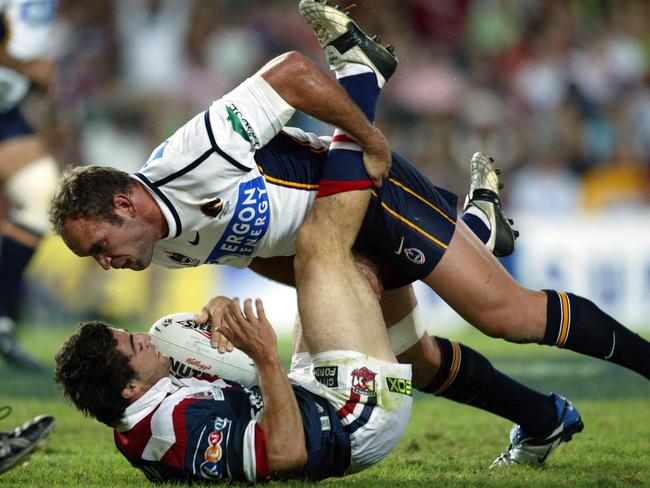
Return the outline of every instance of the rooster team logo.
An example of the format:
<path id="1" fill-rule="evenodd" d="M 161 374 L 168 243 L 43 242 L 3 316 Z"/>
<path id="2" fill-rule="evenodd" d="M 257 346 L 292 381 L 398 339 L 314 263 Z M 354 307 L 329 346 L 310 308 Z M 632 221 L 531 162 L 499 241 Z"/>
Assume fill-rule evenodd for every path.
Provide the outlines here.
<path id="1" fill-rule="evenodd" d="M 361 395 L 372 396 L 376 395 L 376 385 L 375 383 L 376 373 L 371 371 L 366 367 L 362 367 L 352 371 L 352 390 L 356 393 Z"/>

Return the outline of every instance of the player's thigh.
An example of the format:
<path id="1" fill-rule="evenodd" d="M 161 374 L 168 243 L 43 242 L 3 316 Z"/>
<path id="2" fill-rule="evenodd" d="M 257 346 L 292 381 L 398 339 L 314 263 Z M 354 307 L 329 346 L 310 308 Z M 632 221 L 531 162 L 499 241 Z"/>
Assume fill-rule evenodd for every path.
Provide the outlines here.
<path id="1" fill-rule="evenodd" d="M 458 220 L 455 233 L 444 255 L 435 269 L 423 280 L 457 312 L 470 323 L 489 335 L 515 341 L 525 342 L 539 339 L 545 325 L 546 297 L 544 293 L 526 289 L 514 280 L 471 231 L 462 220 Z"/>

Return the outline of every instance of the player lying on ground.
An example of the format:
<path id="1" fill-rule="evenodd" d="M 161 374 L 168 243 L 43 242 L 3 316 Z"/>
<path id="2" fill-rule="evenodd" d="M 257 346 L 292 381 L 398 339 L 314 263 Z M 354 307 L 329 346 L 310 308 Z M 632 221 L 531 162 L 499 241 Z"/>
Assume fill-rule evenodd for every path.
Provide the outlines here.
<path id="1" fill-rule="evenodd" d="M 58 231 L 75 254 L 94 257 L 103 267 L 143 269 L 153 261 L 167 267 L 183 267 L 211 263 L 247 266 L 289 282 L 292 278 L 285 263 L 277 270 L 267 258 L 294 254 L 296 231 L 308 212 L 317 192 L 337 191 L 337 187 L 367 187 L 370 180 L 355 142 L 377 161 L 386 158 L 386 142 L 371 123 L 380 85 L 389 77 L 391 54 L 360 32 L 344 13 L 320 3 L 304 0 L 301 8 L 326 47 L 345 92 L 298 52 L 279 57 L 162 142 L 140 172 L 131 176 L 109 168 L 85 167 L 68 172 L 52 204 L 51 217 Z M 522 429 L 499 464 L 530 461 L 518 453 L 528 445 L 552 445 L 558 438 L 566 439 L 579 427 L 578 418 L 567 419 L 568 406 L 560 397 L 536 393 L 495 370 L 486 358 L 466 346 L 445 339 L 428 337 L 416 314 L 411 282 L 420 279 L 433 289 L 463 317 L 486 334 L 519 343 L 533 342 L 562 347 L 619 364 L 650 378 L 650 344 L 615 321 L 586 299 L 560 291 L 537 291 L 526 289 L 513 280 L 473 234 L 491 245 L 501 241 L 499 231 L 512 244 L 512 234 L 501 218 L 497 177 L 487 158 L 479 156 L 473 160 L 473 181 L 467 213 L 457 220 L 455 196 L 434 186 L 402 157 L 394 153 L 389 174 L 375 190 L 355 245 L 378 261 L 386 291 L 382 300 L 385 318 L 404 348 L 399 350 L 399 360 L 413 364 L 414 386 L 423 391 L 481 408 L 514 421 Z M 330 147 L 326 141 L 296 129 L 282 128 L 296 108 L 343 129 L 347 135 L 338 134 Z M 371 164 L 369 173 L 376 183 L 386 172 Z"/>
<path id="2" fill-rule="evenodd" d="M 389 341 L 379 304 L 368 282 L 354 266 L 351 249 L 369 199 L 368 189 L 318 199 L 298 235 L 296 263 L 297 290 L 303 330 L 297 332 L 291 371 L 288 379 L 278 356 L 275 334 L 266 318 L 261 300 L 257 300 L 255 314 L 250 300 L 245 301 L 243 314 L 237 300 L 227 305 L 219 331 L 255 361 L 263 400 L 241 385 L 222 380 L 176 379 L 170 376 L 170 361 L 153 347 L 147 334 L 133 334 L 95 322 L 87 323 L 64 344 L 56 359 L 56 380 L 62 384 L 66 395 L 78 408 L 115 428 L 115 442 L 122 454 L 150 479 L 163 481 L 196 478 L 260 481 L 272 478 L 305 478 L 315 480 L 359 471 L 381 461 L 401 439 L 413 404 L 410 396 L 411 366 L 398 364 Z"/>

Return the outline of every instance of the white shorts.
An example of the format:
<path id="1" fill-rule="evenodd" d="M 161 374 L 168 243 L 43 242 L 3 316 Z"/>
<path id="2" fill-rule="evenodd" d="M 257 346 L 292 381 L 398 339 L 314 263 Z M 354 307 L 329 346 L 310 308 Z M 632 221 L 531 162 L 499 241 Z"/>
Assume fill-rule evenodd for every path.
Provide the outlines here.
<path id="1" fill-rule="evenodd" d="M 411 386 L 411 366 L 407 364 L 392 363 L 379 360 L 354 351 L 329 351 L 310 357 L 309 353 L 300 353 L 293 356 L 289 377 L 292 382 L 329 401 L 337 411 L 345 430 L 349 433 L 351 444 L 351 464 L 348 472 L 360 471 L 377 463 L 387 456 L 400 440 L 406 428 L 412 407 Z"/>

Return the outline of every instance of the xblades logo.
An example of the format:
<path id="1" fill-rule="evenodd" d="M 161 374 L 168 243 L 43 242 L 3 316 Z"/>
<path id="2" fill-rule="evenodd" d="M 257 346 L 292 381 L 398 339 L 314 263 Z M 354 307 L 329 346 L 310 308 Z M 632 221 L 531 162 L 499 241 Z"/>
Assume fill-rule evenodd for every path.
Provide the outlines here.
<path id="1" fill-rule="evenodd" d="M 200 240 L 200 235 L 198 231 L 197 231 L 194 239 L 188 242 L 193 246 L 197 246 L 199 244 Z"/>

